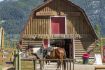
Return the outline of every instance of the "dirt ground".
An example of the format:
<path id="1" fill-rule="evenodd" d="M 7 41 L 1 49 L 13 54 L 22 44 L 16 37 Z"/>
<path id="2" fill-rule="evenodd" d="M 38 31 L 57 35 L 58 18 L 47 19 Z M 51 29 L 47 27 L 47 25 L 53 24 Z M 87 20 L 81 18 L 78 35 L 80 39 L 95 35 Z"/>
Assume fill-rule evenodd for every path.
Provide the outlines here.
<path id="1" fill-rule="evenodd" d="M 74 70 L 95 70 L 95 66 L 105 66 L 105 65 L 87 65 L 79 64 L 75 64 L 74 66 Z M 14 65 L 4 65 L 6 66 L 2 66 L 2 70 L 15 70 L 13 66 Z M 104 70 L 105 70 L 105 69 L 101 69 Z"/>

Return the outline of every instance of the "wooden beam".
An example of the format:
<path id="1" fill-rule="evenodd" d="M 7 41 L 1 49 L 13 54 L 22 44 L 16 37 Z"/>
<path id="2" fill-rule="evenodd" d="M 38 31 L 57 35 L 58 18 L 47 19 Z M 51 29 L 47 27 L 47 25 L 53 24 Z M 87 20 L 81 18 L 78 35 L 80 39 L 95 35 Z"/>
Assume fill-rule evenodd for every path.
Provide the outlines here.
<path id="1" fill-rule="evenodd" d="M 32 35 L 29 34 L 25 35 L 27 34 L 23 35 L 23 38 L 31 38 L 35 37 L 43 39 L 49 38 L 52 39 L 59 39 L 57 38 L 61 39 L 65 39 L 78 38 L 86 38 L 90 36 L 91 35 L 81 34 L 81 36 L 78 34 L 73 35 L 75 34 L 50 34 L 52 35 L 46 34 L 30 34 Z"/>
<path id="2" fill-rule="evenodd" d="M 57 15 L 57 12 L 53 11 L 47 11 L 43 12 L 38 12 L 37 11 L 36 16 L 50 16 Z M 61 15 L 66 15 L 67 14 L 71 16 L 80 16 L 82 14 L 79 12 L 65 12 Z"/>
<path id="3" fill-rule="evenodd" d="M 51 12 L 47 11 L 49 12 L 45 11 L 47 12 L 38 12 L 37 11 L 36 16 L 48 16 L 52 15 L 52 16 L 57 14 L 57 13 L 53 11 L 54 12 Z"/>

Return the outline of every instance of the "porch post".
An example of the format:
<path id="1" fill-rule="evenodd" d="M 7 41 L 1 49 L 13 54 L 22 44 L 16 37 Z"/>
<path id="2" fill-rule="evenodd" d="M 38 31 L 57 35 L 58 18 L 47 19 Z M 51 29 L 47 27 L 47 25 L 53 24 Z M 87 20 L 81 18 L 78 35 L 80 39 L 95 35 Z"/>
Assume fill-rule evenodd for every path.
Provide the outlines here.
<path id="1" fill-rule="evenodd" d="M 75 59 L 75 38 L 73 38 L 73 59 Z"/>

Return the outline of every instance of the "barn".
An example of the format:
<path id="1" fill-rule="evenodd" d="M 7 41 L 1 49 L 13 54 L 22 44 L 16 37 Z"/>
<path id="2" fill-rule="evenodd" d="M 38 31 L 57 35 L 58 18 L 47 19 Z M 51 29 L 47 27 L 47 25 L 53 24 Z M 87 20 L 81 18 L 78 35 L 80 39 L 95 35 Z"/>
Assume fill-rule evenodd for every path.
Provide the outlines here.
<path id="1" fill-rule="evenodd" d="M 67 57 L 68 58 L 81 59 L 83 53 L 87 52 L 88 51 L 92 51 L 91 56 L 92 57 L 94 53 L 93 50 L 94 46 L 95 48 L 95 43 L 98 38 L 90 22 L 89 21 L 88 16 L 87 18 L 86 14 L 83 9 L 71 2 L 72 1 L 66 0 L 44 0 L 44 3 L 36 8 L 31 11 L 33 12 L 31 12 L 28 20 L 26 26 L 25 24 L 24 29 L 21 33 L 21 38 L 23 46 L 23 51 L 27 46 L 28 44 L 35 45 L 43 45 L 45 49 L 46 48 L 50 46 L 53 41 L 63 41 L 65 42 L 65 46 L 64 47 L 66 51 Z"/>

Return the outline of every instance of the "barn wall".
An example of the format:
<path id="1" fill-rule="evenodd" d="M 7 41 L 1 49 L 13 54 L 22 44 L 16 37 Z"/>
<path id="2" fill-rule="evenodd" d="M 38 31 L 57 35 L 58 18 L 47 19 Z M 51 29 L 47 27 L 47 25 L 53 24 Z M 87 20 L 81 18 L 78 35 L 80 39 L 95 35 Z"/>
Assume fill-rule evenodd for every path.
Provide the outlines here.
<path id="1" fill-rule="evenodd" d="M 33 17 L 30 18 L 30 21 L 29 21 L 27 26 L 25 30 L 25 34 L 49 34 L 50 26 L 50 16 L 66 16 L 66 20 L 67 28 L 66 26 L 67 30 L 67 34 L 75 34 L 86 35 L 90 35 L 88 36 L 92 35 L 93 37 L 92 31 L 86 20 L 83 15 L 81 11 L 79 11 L 79 9 L 73 5 L 68 3 L 67 1 L 62 2 L 62 1 L 57 0 L 57 2 L 53 1 L 50 3 L 46 5 L 41 9 L 40 8 L 37 12 L 33 13 Z"/>
<path id="2" fill-rule="evenodd" d="M 48 34 L 49 32 L 48 28 L 49 30 L 49 24 L 50 22 L 49 17 L 37 17 L 33 19 L 32 18 L 32 23 L 29 22 L 27 26 L 26 27 L 24 34 Z"/>
<path id="3" fill-rule="evenodd" d="M 67 32 L 67 34 L 77 34 L 81 36 L 82 37 L 88 37 L 93 36 L 92 31 L 88 24 L 84 18 L 81 17 L 83 16 L 75 16 L 77 17 L 71 16 L 67 16 L 66 19 L 66 24 L 67 28 L 66 26 Z M 25 35 L 29 34 L 27 35 L 40 34 L 50 34 L 50 23 L 51 25 L 50 20 L 50 16 L 46 17 L 42 16 L 37 16 L 39 17 L 34 17 L 36 18 L 32 19 L 32 22 L 29 22 L 28 25 L 27 25 L 25 30 L 24 33 Z"/>
<path id="4" fill-rule="evenodd" d="M 94 49 L 93 49 L 95 46 L 95 41 L 90 39 L 89 41 L 89 38 L 84 38 L 82 39 L 75 39 L 74 42 L 74 47 L 75 47 L 74 51 L 75 55 L 74 58 L 77 60 L 81 60 L 83 54 L 87 52 L 88 51 L 90 51 L 90 60 L 93 60 L 94 58 Z"/>
<path id="5" fill-rule="evenodd" d="M 48 34 L 49 32 L 48 28 L 49 30 L 49 26 L 50 20 L 49 22 L 49 17 L 37 17 L 33 19 L 32 26 L 33 26 L 32 29 L 35 30 L 31 33 L 33 34 Z"/>
<path id="6" fill-rule="evenodd" d="M 89 27 L 87 22 L 85 21 L 84 23 L 84 18 L 83 20 L 82 16 L 78 16 L 74 17 L 70 16 L 72 17 L 68 16 L 67 19 L 67 26 L 68 34 L 74 34 L 72 33 L 77 34 L 91 34 L 90 27 Z"/>

